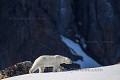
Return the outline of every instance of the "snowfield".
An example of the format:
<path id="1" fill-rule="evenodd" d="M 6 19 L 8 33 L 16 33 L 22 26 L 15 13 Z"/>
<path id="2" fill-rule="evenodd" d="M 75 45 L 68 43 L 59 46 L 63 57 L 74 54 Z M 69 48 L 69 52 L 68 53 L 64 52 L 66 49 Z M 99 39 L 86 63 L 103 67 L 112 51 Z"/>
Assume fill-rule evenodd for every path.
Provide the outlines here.
<path id="1" fill-rule="evenodd" d="M 2 80 L 120 80 L 120 64 L 117 65 L 113 65 L 104 67 L 92 68 L 85 69 L 73 71 L 59 72 L 41 73 L 27 74 L 25 75 L 13 77 L 5 79 Z"/>

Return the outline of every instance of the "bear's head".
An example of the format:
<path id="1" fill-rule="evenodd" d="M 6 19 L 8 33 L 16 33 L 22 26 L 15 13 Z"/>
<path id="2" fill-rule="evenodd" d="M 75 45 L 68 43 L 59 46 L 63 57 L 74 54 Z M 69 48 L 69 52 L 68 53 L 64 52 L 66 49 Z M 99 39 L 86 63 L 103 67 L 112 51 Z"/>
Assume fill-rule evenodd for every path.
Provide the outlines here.
<path id="1" fill-rule="evenodd" d="M 63 62 L 63 63 L 68 64 L 72 64 L 72 60 L 66 57 L 64 57 Z"/>

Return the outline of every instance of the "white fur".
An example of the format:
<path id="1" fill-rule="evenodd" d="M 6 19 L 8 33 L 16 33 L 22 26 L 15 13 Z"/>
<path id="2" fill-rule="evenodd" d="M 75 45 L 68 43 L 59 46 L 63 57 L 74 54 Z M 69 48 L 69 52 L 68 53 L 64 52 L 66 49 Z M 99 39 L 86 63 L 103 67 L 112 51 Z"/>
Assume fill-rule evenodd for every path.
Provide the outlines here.
<path id="1" fill-rule="evenodd" d="M 38 69 L 40 70 L 38 71 L 42 73 L 43 72 L 44 72 L 45 67 L 53 67 L 53 72 L 55 72 L 59 70 L 60 70 L 61 66 L 59 65 L 63 63 L 67 64 L 71 64 L 73 62 L 68 58 L 63 56 L 57 55 L 51 56 L 53 55 L 49 56 L 51 55 L 45 55 L 38 57 L 34 62 L 30 70 L 29 69 L 29 73 L 32 73 Z"/>

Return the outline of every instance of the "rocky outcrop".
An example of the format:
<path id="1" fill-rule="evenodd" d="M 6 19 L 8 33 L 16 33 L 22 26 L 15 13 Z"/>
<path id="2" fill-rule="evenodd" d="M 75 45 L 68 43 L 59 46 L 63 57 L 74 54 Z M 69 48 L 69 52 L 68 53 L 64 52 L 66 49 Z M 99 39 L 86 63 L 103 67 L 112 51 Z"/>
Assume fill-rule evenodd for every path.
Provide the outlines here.
<path id="1" fill-rule="evenodd" d="M 32 63 L 29 61 L 24 61 L 26 62 L 21 62 L 7 68 L 5 68 L 5 69 L 0 71 L 1 75 L 8 76 L 9 77 L 21 75 L 30 73 L 29 72 L 30 67 L 31 69 Z"/>

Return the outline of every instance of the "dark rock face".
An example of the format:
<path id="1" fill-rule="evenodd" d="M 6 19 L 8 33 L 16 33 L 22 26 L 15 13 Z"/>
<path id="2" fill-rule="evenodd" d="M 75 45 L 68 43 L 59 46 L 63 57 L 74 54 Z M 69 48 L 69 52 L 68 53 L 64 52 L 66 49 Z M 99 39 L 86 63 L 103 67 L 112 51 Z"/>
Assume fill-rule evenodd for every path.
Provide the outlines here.
<path id="1" fill-rule="evenodd" d="M 120 23 L 119 25 L 120 17 L 120 5 L 117 4 L 120 4 L 120 1 L 114 0 L 94 0 L 88 1 L 90 0 L 85 1 L 81 0 L 76 0 L 77 8 L 77 12 L 76 11 L 77 17 L 77 21 L 81 23 L 81 25 L 78 25 L 78 27 L 80 34 L 84 37 L 86 41 L 87 47 L 86 51 L 89 53 L 87 54 L 91 56 L 95 59 L 100 63 L 103 65 L 115 64 L 116 63 L 120 60 L 120 42 L 119 43 L 120 35 Z M 82 7 L 80 8 L 77 7 Z M 80 14 L 82 15 L 79 15 Z"/>
<path id="2" fill-rule="evenodd" d="M 10 0 L 4 1 L 6 0 L 1 0 L 0 3 L 0 45 L 0 70 L 2 67 L 2 69 L 9 66 L 19 62 L 22 61 L 30 60 L 33 61 L 38 57 L 42 55 L 54 55 L 56 54 L 65 56 L 71 58 L 72 60 L 76 60 L 80 58 L 79 57 L 72 54 L 62 41 L 60 39 L 60 33 L 64 34 L 65 31 L 62 32 L 62 30 L 65 30 L 66 30 L 64 26 L 63 25 L 63 29 L 62 29 L 62 26 L 59 32 L 59 28 L 57 27 L 59 24 L 63 24 L 64 23 L 59 23 L 59 19 L 57 22 L 57 18 L 61 16 L 56 15 L 59 13 L 57 5 L 59 2 L 55 0 L 51 1 L 44 0 L 40 1 L 41 0 L 34 0 L 36 1 L 29 0 L 25 1 L 21 0 L 15 1 L 17 0 Z M 52 8 L 49 7 L 53 4 Z M 66 19 L 65 25 L 66 21 L 69 24 Z M 67 15 L 66 13 L 65 17 Z"/>
<path id="3" fill-rule="evenodd" d="M 60 39 L 60 35 L 63 35 L 70 38 L 75 41 L 77 38 L 81 43 L 81 38 L 80 38 L 75 35 L 80 35 L 84 38 L 87 45 L 87 47 L 85 50 L 88 55 L 92 57 L 98 62 L 103 65 L 115 64 L 116 63 L 120 61 L 120 41 L 119 43 L 120 35 L 119 30 L 120 23 L 119 25 L 120 19 L 120 1 L 116 0 L 83 0 L 30 0 L 0 0 L 0 65 L 0 69 L 2 69 L 9 66 L 19 62 L 29 60 L 33 61 L 38 57 L 41 55 L 54 55 L 56 54 L 66 56 L 72 59 L 72 60 L 76 60 L 80 58 L 79 57 L 72 54 L 66 46 Z"/>

